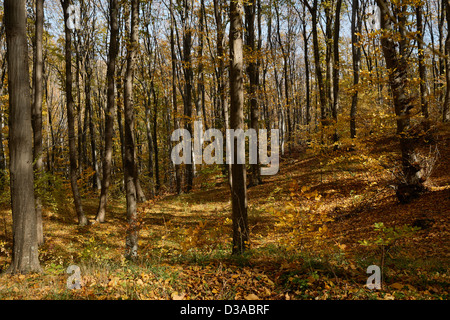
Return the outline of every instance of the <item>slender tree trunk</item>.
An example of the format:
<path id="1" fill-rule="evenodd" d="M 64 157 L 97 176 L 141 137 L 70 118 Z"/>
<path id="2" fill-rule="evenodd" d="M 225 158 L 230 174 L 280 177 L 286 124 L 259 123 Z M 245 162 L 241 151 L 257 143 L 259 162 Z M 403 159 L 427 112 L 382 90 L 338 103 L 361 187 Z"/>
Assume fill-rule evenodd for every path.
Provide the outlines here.
<path id="1" fill-rule="evenodd" d="M 119 11 L 118 0 L 110 0 L 109 3 L 110 25 L 110 40 L 107 67 L 107 103 L 105 115 L 105 139 L 103 165 L 103 174 L 101 184 L 101 190 L 96 219 L 97 222 L 105 222 L 108 191 L 111 179 L 111 171 L 113 150 L 114 118 L 116 111 L 114 89 L 115 91 L 115 83 L 116 61 L 119 50 L 118 33 L 119 35 L 118 15 Z"/>
<path id="2" fill-rule="evenodd" d="M 158 115 L 157 117 L 158 105 L 158 100 L 155 88 L 154 89 L 153 84 L 152 82 L 151 92 L 152 90 L 154 104 L 153 102 L 153 142 L 155 161 L 154 159 L 155 167 L 155 173 L 154 171 L 155 179 L 155 191 L 157 195 L 158 193 L 160 188 L 160 184 L 159 161 L 158 146 L 157 133 Z"/>
<path id="3" fill-rule="evenodd" d="M 11 202 L 13 225 L 13 240 L 12 259 L 8 273 L 19 273 L 40 272 L 41 268 L 39 263 L 38 256 L 37 219 L 36 215 L 33 178 L 33 134 L 31 126 L 31 101 L 28 62 L 28 55 L 26 27 L 26 7 L 25 0 L 5 0 L 4 3 L 8 69 L 9 113 L 10 124 L 9 129 L 10 173 Z"/>
<path id="4" fill-rule="evenodd" d="M 89 223 L 84 214 L 77 182 L 77 161 L 76 138 L 74 122 L 75 122 L 74 110 L 73 106 L 74 102 L 72 91 L 72 84 L 73 80 L 72 71 L 72 63 L 71 59 L 72 55 L 72 37 L 71 30 L 68 28 L 67 23 L 69 16 L 68 8 L 69 4 L 69 0 L 62 0 L 64 14 L 65 28 L 65 46 L 66 84 L 66 100 L 67 116 L 68 128 L 69 150 L 70 172 L 70 179 L 74 200 L 75 208 L 77 215 L 79 225 L 83 226 Z"/>
<path id="5" fill-rule="evenodd" d="M 423 8 L 422 4 L 417 4 L 416 11 L 416 19 L 418 35 L 417 34 L 418 40 L 417 44 L 418 54 L 418 65 L 420 82 L 419 86 L 420 90 L 420 95 L 421 109 L 422 115 L 426 120 L 429 117 L 428 112 L 427 94 L 426 73 L 426 68 L 424 59 L 423 36 L 424 31 L 423 22 Z"/>
<path id="6" fill-rule="evenodd" d="M 191 136 L 193 134 L 192 125 L 192 91 L 193 71 L 191 58 L 192 40 L 192 33 L 191 28 L 188 21 L 190 13 L 190 7 L 189 5 L 190 1 L 184 0 L 183 27 L 183 49 L 184 77 L 185 81 L 184 90 L 184 114 L 186 118 L 185 123 L 186 129 L 190 132 Z M 193 184 L 194 169 L 193 165 L 193 161 L 190 163 L 185 165 L 186 192 L 190 192 L 192 188 Z"/>
<path id="7" fill-rule="evenodd" d="M 445 67 L 446 91 L 443 106 L 442 115 L 442 119 L 444 123 L 450 120 L 449 108 L 450 104 L 450 32 L 447 32 L 447 36 L 445 42 L 445 55 L 446 53 L 445 62 Z M 445 0 L 445 9 L 447 24 L 447 29 L 450 30 L 450 0 Z"/>
<path id="8" fill-rule="evenodd" d="M 339 50 L 340 26 L 340 14 L 341 10 L 342 0 L 337 0 L 336 4 L 335 13 L 334 35 L 333 40 L 333 58 L 334 62 L 333 71 L 333 94 L 332 115 L 335 127 L 334 129 L 333 140 L 335 143 L 339 139 L 337 131 L 337 122 L 339 98 L 339 75 L 340 71 Z"/>
<path id="9" fill-rule="evenodd" d="M 318 0 L 314 0 L 312 8 L 306 0 L 304 2 L 310 10 L 312 17 L 312 25 L 313 45 L 314 59 L 316 75 L 316 79 L 319 93 L 320 113 L 322 123 L 327 117 L 326 111 L 327 107 L 327 101 L 325 88 L 323 79 L 323 75 L 321 65 L 320 53 L 320 49 L 318 37 L 318 29 L 317 31 L 318 19 L 317 17 L 318 13 Z"/>
<path id="10" fill-rule="evenodd" d="M 224 119 L 223 126 L 224 133 L 229 127 L 229 108 L 227 102 L 226 95 L 225 70 L 225 63 L 224 40 L 224 29 L 222 13 L 223 9 L 223 5 L 221 1 L 217 0 L 214 0 L 214 11 L 216 24 L 217 34 L 217 55 L 219 62 L 218 61 L 217 82 L 217 88 L 219 96 L 219 103 L 222 114 L 222 118 Z M 231 164 L 224 164 L 224 169 L 223 171 L 228 173 L 228 182 L 231 189 L 232 182 Z"/>
<path id="11" fill-rule="evenodd" d="M 305 70 L 306 104 L 306 116 L 305 114 L 306 120 L 305 118 L 307 126 L 308 125 L 310 124 L 311 117 L 311 113 L 310 86 L 310 70 L 309 63 L 308 42 L 309 36 L 307 36 L 307 32 L 306 27 L 307 26 L 306 19 L 306 8 L 304 4 L 303 6 L 302 19 L 302 32 L 304 44 L 304 66 Z"/>
<path id="12" fill-rule="evenodd" d="M 256 11 L 256 0 L 252 0 L 244 5 L 245 14 L 246 34 L 246 52 L 248 52 L 248 58 L 247 72 L 249 79 L 249 93 L 248 91 L 250 102 L 250 128 L 254 129 L 258 135 L 259 131 L 258 124 L 258 103 L 257 92 L 259 84 L 258 64 L 257 64 L 259 53 L 256 47 L 255 21 Z M 256 163 L 250 165 L 250 179 L 249 186 L 255 186 L 261 183 L 260 170 L 259 165 Z"/>
<path id="13" fill-rule="evenodd" d="M 42 128 L 42 111 L 43 87 L 42 83 L 43 65 L 43 47 L 42 43 L 43 39 L 44 5 L 44 0 L 36 0 L 36 19 L 35 23 L 34 56 L 33 82 L 34 92 L 34 99 L 32 109 L 32 124 L 34 140 L 33 141 L 33 152 L 34 164 L 35 178 L 39 180 L 44 170 L 43 153 Z M 37 232 L 38 244 L 41 245 L 44 243 L 42 216 L 42 206 L 41 199 L 37 193 L 35 199 L 36 204 Z"/>
<path id="14" fill-rule="evenodd" d="M 138 242 L 137 200 L 137 194 L 135 182 L 135 145 L 134 124 L 135 118 L 132 99 L 133 89 L 133 75 L 136 51 L 138 43 L 139 13 L 139 0 L 131 0 L 131 18 L 129 42 L 127 45 L 127 64 L 125 76 L 124 95 L 124 111 L 125 123 L 124 127 L 125 131 L 124 142 L 124 176 L 126 192 L 127 212 L 128 227 L 126 239 L 126 251 L 125 256 L 129 259 L 133 259 L 137 258 Z"/>
<path id="15" fill-rule="evenodd" d="M 175 131 L 179 128 L 178 111 L 177 98 L 176 79 L 177 75 L 176 70 L 176 62 L 177 60 L 175 50 L 174 27 L 174 21 L 173 4 L 172 0 L 170 0 L 171 21 L 170 28 L 170 41 L 171 53 L 172 75 L 172 93 L 173 115 L 173 126 Z M 175 165 L 175 175 L 176 193 L 179 194 L 181 193 L 181 170 L 180 165 Z"/>
<path id="16" fill-rule="evenodd" d="M 352 52 L 353 76 L 353 90 L 351 106 L 350 113 L 350 135 L 352 139 L 356 137 L 356 115 L 358 99 L 358 94 L 359 74 L 361 55 L 361 50 L 359 44 L 360 39 L 359 35 L 361 32 L 361 16 L 359 12 L 359 0 L 352 0 L 352 9 L 351 30 Z"/>
<path id="17" fill-rule="evenodd" d="M 243 44 L 242 33 L 243 25 L 242 21 L 243 9 L 242 0 L 231 0 L 230 3 L 230 127 L 235 130 L 240 129 L 244 129 L 244 109 L 243 68 Z M 242 254 L 249 246 L 249 231 L 247 213 L 246 169 L 244 164 L 237 164 L 238 151 L 236 138 L 231 142 L 234 149 L 235 156 L 232 166 L 232 210 L 233 232 L 233 243 L 232 254 Z"/>

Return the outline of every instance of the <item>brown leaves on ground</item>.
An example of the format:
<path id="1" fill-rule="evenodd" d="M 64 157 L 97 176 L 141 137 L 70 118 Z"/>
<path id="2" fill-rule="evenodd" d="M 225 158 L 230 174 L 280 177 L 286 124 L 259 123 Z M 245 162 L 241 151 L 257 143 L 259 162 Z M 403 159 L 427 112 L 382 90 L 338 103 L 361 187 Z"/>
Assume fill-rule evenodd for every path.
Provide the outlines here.
<path id="1" fill-rule="evenodd" d="M 351 148 L 341 147 L 338 151 L 328 150 L 320 154 L 306 150 L 294 150 L 290 157 L 282 157 L 279 175 L 264 178 L 264 183 L 249 189 L 249 222 L 251 233 L 251 251 L 240 257 L 231 257 L 231 204 L 226 179 L 217 179 L 217 171 L 196 177 L 196 189 L 190 194 L 161 196 L 140 206 L 139 260 L 134 262 L 124 260 L 123 256 L 126 221 L 124 203 L 114 199 L 108 209 L 107 223 L 78 227 L 67 213 L 44 211 L 45 244 L 40 250 L 40 258 L 45 271 L 35 275 L 0 275 L 0 299 L 164 299 L 168 300 L 209 299 L 240 299 L 244 300 L 285 299 L 447 299 L 449 283 L 450 238 L 449 229 L 450 187 L 450 134 L 445 131 L 436 138 L 441 156 L 427 185 L 428 191 L 419 198 L 406 205 L 399 204 L 395 196 L 391 171 L 398 159 L 396 140 L 391 137 L 371 138 Z M 0 269 L 5 269 L 10 260 L 11 242 L 11 219 L 9 209 L 1 210 L 0 253 Z M 411 235 L 400 237 L 385 247 L 377 245 L 377 238 L 390 236 L 374 228 L 376 222 L 394 230 L 402 226 L 417 226 L 421 229 Z M 382 265 L 383 271 L 382 289 L 373 291 L 366 289 L 366 269 L 370 264 Z M 73 263 L 81 268 L 81 290 L 69 290 L 65 284 L 69 275 L 64 271 Z M 86 214 L 94 216 L 97 198 L 84 199 Z M 364 239 L 370 246 L 360 245 Z M 291 248 L 284 243 L 291 240 Z"/>

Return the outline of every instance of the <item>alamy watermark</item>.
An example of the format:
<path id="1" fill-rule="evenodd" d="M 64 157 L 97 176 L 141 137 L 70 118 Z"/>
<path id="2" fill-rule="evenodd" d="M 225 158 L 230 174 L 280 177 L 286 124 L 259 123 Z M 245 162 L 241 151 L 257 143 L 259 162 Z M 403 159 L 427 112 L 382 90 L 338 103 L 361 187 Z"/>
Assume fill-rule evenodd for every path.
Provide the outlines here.
<path id="1" fill-rule="evenodd" d="M 381 13 L 380 8 L 376 5 L 369 5 L 366 11 L 367 25 L 369 31 L 375 31 L 380 29 L 381 27 L 380 21 L 381 19 Z"/>
<path id="2" fill-rule="evenodd" d="M 241 129 L 227 129 L 225 134 L 226 144 L 226 164 L 245 164 L 246 152 L 246 137 L 248 138 L 249 146 L 249 163 L 254 165 L 258 163 L 262 165 L 271 165 L 267 167 L 261 166 L 260 171 L 261 175 L 275 175 L 279 170 L 279 129 L 271 129 L 270 147 L 270 157 L 268 153 L 267 129 L 260 129 L 258 135 L 255 129 L 249 129 L 245 131 Z M 194 135 L 193 140 L 190 132 L 186 129 L 177 129 L 171 134 L 171 142 L 181 141 L 172 149 L 171 156 L 172 162 L 177 165 L 184 163 L 187 164 L 201 164 L 203 160 L 207 164 L 223 164 L 224 160 L 223 153 L 224 140 L 222 132 L 217 129 L 208 129 L 203 134 L 203 126 L 201 121 L 194 121 Z M 203 143 L 210 142 L 210 144 L 203 149 Z"/>
<path id="3" fill-rule="evenodd" d="M 380 290 L 381 288 L 381 270 L 379 266 L 375 265 L 370 265 L 367 269 L 367 274 L 371 274 L 368 278 L 366 282 L 366 284 L 367 288 L 371 290 L 375 289 Z"/>
<path id="4" fill-rule="evenodd" d="M 80 9 L 79 5 L 74 5 L 72 4 L 68 6 L 67 11 L 68 18 L 66 22 L 67 28 L 71 30 L 80 29 L 81 29 L 81 18 Z"/>

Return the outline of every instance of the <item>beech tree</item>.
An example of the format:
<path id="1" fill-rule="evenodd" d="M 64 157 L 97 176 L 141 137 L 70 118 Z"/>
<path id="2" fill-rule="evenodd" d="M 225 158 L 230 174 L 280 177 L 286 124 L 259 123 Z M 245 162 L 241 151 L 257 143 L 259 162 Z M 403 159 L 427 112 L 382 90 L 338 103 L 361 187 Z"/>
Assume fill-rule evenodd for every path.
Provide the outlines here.
<path id="1" fill-rule="evenodd" d="M 37 217 L 35 207 L 35 201 L 33 179 L 33 137 L 31 117 L 31 97 L 28 65 L 28 53 L 26 33 L 26 17 L 25 0 L 5 0 L 5 22 L 7 46 L 9 104 L 10 108 L 9 113 L 10 124 L 9 131 L 10 169 L 11 204 L 13 223 L 13 241 L 12 260 L 8 272 L 13 273 L 41 272 L 41 268 L 38 259 L 38 250 Z"/>
<path id="2" fill-rule="evenodd" d="M 230 0 L 230 32 L 229 36 L 230 58 L 230 128 L 235 130 L 240 129 L 244 129 L 244 99 L 243 76 L 243 18 L 243 7 L 242 0 Z M 246 169 L 244 164 L 237 164 L 238 151 L 237 146 L 237 138 L 235 137 L 233 141 L 230 141 L 234 150 L 234 160 L 231 166 L 232 180 L 231 188 L 232 206 L 233 240 L 233 247 L 232 252 L 235 254 L 242 254 L 249 246 L 249 232 L 247 211 Z"/>
<path id="3" fill-rule="evenodd" d="M 44 153 L 42 135 L 42 118 L 43 82 L 42 73 L 43 75 L 43 35 L 44 13 L 44 0 L 36 0 L 35 38 L 34 39 L 34 59 L 33 80 L 34 98 L 32 108 L 33 149 L 34 169 L 38 179 L 41 177 L 44 169 Z M 42 202 L 37 192 L 35 201 L 36 203 L 37 230 L 38 244 L 40 245 L 44 243 L 42 217 Z"/>
<path id="4" fill-rule="evenodd" d="M 397 196 L 401 202 L 409 202 L 423 191 L 423 173 L 415 150 L 417 137 L 414 136 L 411 123 L 411 111 L 414 107 L 413 100 L 410 96 L 409 90 L 410 82 L 408 75 L 408 64 L 406 51 L 409 45 L 410 41 L 406 34 L 406 4 L 396 4 L 395 10 L 391 10 L 388 2 L 384 0 L 376 0 L 381 12 L 380 24 L 382 29 L 381 44 L 389 75 L 389 84 L 391 89 L 394 107 L 397 118 L 397 133 L 399 136 L 402 159 L 402 179 L 397 188 Z M 397 41 L 393 36 L 396 35 Z"/>
<path id="5" fill-rule="evenodd" d="M 87 225 L 88 221 L 84 213 L 81 201 L 81 198 L 78 186 L 77 177 L 78 170 L 77 167 L 77 154 L 75 126 L 74 103 L 72 83 L 73 83 L 72 68 L 72 30 L 68 27 L 69 15 L 69 8 L 70 0 L 61 0 L 64 13 L 64 18 L 65 24 L 64 28 L 65 32 L 65 82 L 66 104 L 68 131 L 69 150 L 70 172 L 70 180 L 74 201 L 76 211 L 78 219 L 78 224 L 82 226 Z"/>
<path id="6" fill-rule="evenodd" d="M 107 82 L 107 105 L 105 115 L 105 139 L 103 165 L 103 174 L 101 186 L 101 192 L 99 202 L 99 206 L 97 212 L 96 221 L 101 222 L 105 222 L 106 207 L 107 203 L 108 191 L 110 185 L 113 148 L 113 141 L 114 119 L 116 111 L 115 104 L 115 84 L 116 62 L 117 56 L 119 52 L 119 44 L 118 37 L 119 31 L 118 16 L 119 8 L 117 0 L 110 0 L 109 3 L 110 27 L 110 36 L 106 78 Z"/>
<path id="7" fill-rule="evenodd" d="M 134 259 L 137 257 L 138 241 L 137 200 L 137 192 L 135 182 L 135 171 L 136 167 L 135 160 L 135 137 L 134 130 L 135 118 L 133 104 L 133 77 L 136 53 L 138 42 L 139 14 L 139 0 L 131 0 L 130 26 L 128 34 L 129 40 L 127 43 L 127 61 L 125 74 L 124 97 L 124 114 L 125 122 L 124 129 L 125 133 L 124 138 L 124 175 L 126 194 L 127 213 L 128 227 L 126 239 L 126 251 L 125 256 L 130 259 Z"/>

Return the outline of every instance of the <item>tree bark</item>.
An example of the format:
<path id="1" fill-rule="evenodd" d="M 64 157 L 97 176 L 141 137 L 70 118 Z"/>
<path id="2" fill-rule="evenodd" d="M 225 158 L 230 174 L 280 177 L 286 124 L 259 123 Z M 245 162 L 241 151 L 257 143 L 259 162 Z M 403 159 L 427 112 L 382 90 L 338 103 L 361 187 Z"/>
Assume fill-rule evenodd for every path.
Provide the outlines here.
<path id="1" fill-rule="evenodd" d="M 450 109 L 450 32 L 448 32 L 445 42 L 445 66 L 446 74 L 445 72 L 446 86 L 446 91 L 443 106 L 442 115 L 442 119 L 444 123 L 450 120 L 449 107 Z M 450 0 L 445 0 L 445 9 L 447 24 L 447 29 L 450 30 Z"/>
<path id="2" fill-rule="evenodd" d="M 132 99 L 133 91 L 133 74 L 135 61 L 136 49 L 138 45 L 139 11 L 139 0 L 131 0 L 131 23 L 129 35 L 129 41 L 127 44 L 127 64 L 125 76 L 124 95 L 124 113 L 125 123 L 124 127 L 125 131 L 124 142 L 124 176 L 126 192 L 127 214 L 128 227 L 126 239 L 126 251 L 125 256 L 129 259 L 136 259 L 138 254 L 138 232 L 137 209 L 137 194 L 135 182 L 135 147 L 134 122 L 135 118 Z"/>
<path id="3" fill-rule="evenodd" d="M 12 273 L 18 273 L 41 272 L 38 256 L 37 219 L 35 205 L 33 178 L 33 137 L 31 116 L 30 85 L 28 63 L 28 55 L 26 25 L 26 7 L 25 0 L 5 0 L 4 3 L 8 69 L 9 113 L 10 124 L 9 129 L 10 171 L 11 204 L 13 224 L 13 244 L 11 264 L 7 272 Z"/>
<path id="4" fill-rule="evenodd" d="M 35 177 L 39 181 L 44 170 L 43 153 L 42 128 L 42 110 L 43 88 L 42 82 L 43 66 L 43 44 L 42 46 L 43 36 L 44 8 L 44 0 L 36 0 L 36 19 L 35 23 L 34 56 L 33 82 L 34 94 L 34 99 L 32 109 L 32 124 L 34 140 L 33 141 L 33 153 Z M 42 201 L 37 193 L 35 199 L 36 204 L 37 232 L 38 244 L 41 245 L 44 243 L 42 216 Z"/>
<path id="5" fill-rule="evenodd" d="M 231 0 L 230 3 L 230 83 L 230 127 L 235 130 L 240 129 L 244 129 L 244 112 L 243 108 L 244 104 L 243 75 L 243 42 L 242 35 L 243 25 L 242 21 L 243 9 L 242 0 Z M 232 210 L 233 232 L 233 243 L 232 254 L 242 254 L 249 246 L 249 231 L 247 213 L 246 169 L 244 164 L 238 164 L 236 160 L 238 152 L 236 139 L 231 142 L 234 149 L 235 158 L 232 165 Z"/>
<path id="6" fill-rule="evenodd" d="M 170 0 L 171 23 L 170 26 L 170 39 L 171 55 L 172 77 L 172 91 L 173 125 L 175 131 L 179 128 L 178 111 L 177 97 L 176 80 L 177 75 L 176 64 L 177 60 L 175 50 L 174 27 L 174 23 L 173 2 L 174 1 Z M 175 165 L 175 175 L 176 193 L 179 194 L 181 193 L 181 170 L 180 165 Z"/>
<path id="7" fill-rule="evenodd" d="M 411 110 L 413 107 L 411 97 L 408 97 L 408 67 L 404 50 L 408 47 L 409 43 L 405 35 L 406 17 L 397 16 L 398 36 L 398 42 L 393 41 L 394 32 L 392 19 L 393 15 L 386 0 L 376 0 L 381 12 L 381 20 L 380 22 L 383 33 L 381 37 L 381 44 L 386 63 L 386 66 L 389 71 L 389 82 L 393 98 L 394 107 L 397 118 L 397 132 L 399 136 L 402 159 L 402 178 L 398 186 L 397 192 L 397 196 L 401 203 L 405 203 L 410 201 L 419 195 L 423 190 L 423 182 L 421 178 L 421 169 L 417 161 L 415 150 L 415 138 L 412 133 L 410 124 Z"/>
<path id="8" fill-rule="evenodd" d="M 99 203 L 95 220 L 98 222 L 104 222 L 106 214 L 106 207 L 108 200 L 108 191 L 111 181 L 111 170 L 113 150 L 114 118 L 116 106 L 114 92 L 116 68 L 116 61 L 119 50 L 119 43 L 118 39 L 119 31 L 119 23 L 118 19 L 119 11 L 118 0 L 109 0 L 109 21 L 111 29 L 109 37 L 109 44 L 108 61 L 106 74 L 107 88 L 107 97 L 105 117 L 105 148 L 103 160 L 103 175 L 102 179 Z"/>
<path id="9" fill-rule="evenodd" d="M 359 35 L 361 32 L 362 23 L 361 22 L 361 16 L 359 12 L 359 0 L 353 0 L 352 3 L 351 33 L 352 49 L 352 55 L 353 77 L 353 90 L 351 106 L 350 113 L 350 135 L 352 139 L 356 137 L 356 115 L 358 99 L 358 94 L 359 74 L 361 55 L 361 50 L 359 44 L 360 39 Z"/>
<path id="10" fill-rule="evenodd" d="M 333 38 L 333 58 L 334 62 L 333 69 L 333 94 L 332 115 L 334 123 L 335 129 L 334 127 L 333 141 L 336 142 L 338 141 L 337 124 L 339 97 L 339 75 L 340 71 L 339 50 L 340 26 L 340 14 L 341 10 L 342 0 L 337 0 L 336 4 L 335 13 L 334 35 Z"/>
<path id="11" fill-rule="evenodd" d="M 75 122 L 74 109 L 74 101 L 72 91 L 72 84 L 73 80 L 72 73 L 72 60 L 71 62 L 72 54 L 72 38 L 71 31 L 68 27 L 67 22 L 69 18 L 68 8 L 70 0 L 61 0 L 64 13 L 65 29 L 65 48 L 66 84 L 65 82 L 67 116 L 68 128 L 69 151 L 70 173 L 70 179 L 74 200 L 75 208 L 78 219 L 78 224 L 82 226 L 87 225 L 88 221 L 84 214 L 77 182 L 77 157 L 76 138 L 74 122 Z"/>
<path id="12" fill-rule="evenodd" d="M 185 122 L 185 128 L 190 132 L 191 136 L 193 135 L 192 124 L 192 91 L 193 73 L 191 57 L 192 41 L 192 32 L 190 24 L 188 22 L 190 11 L 189 0 L 184 0 L 183 27 L 183 64 L 185 84 L 184 87 L 184 114 L 186 119 Z M 192 162 L 185 165 L 186 191 L 188 194 L 191 190 L 193 185 L 194 168 Z"/>
<path id="13" fill-rule="evenodd" d="M 250 128 L 254 129 L 258 137 L 259 132 L 258 123 L 258 102 L 257 93 L 259 86 L 258 64 L 257 64 L 259 53 L 256 46 L 255 22 L 256 10 L 256 0 L 252 0 L 244 5 L 245 14 L 246 34 L 246 51 L 248 54 L 248 61 L 247 72 L 249 79 L 249 91 L 248 91 L 250 102 Z M 249 186 L 255 186 L 261 184 L 260 170 L 259 165 L 256 163 L 250 165 L 250 177 Z"/>
<path id="14" fill-rule="evenodd" d="M 419 3 L 416 8 L 416 19 L 418 35 L 417 34 L 418 42 L 417 40 L 418 58 L 418 67 L 420 83 L 419 86 L 420 92 L 420 96 L 421 108 L 422 116 L 427 120 L 429 116 L 428 111 L 427 95 L 426 73 L 425 58 L 423 44 L 424 27 L 423 24 L 423 5 Z"/>

